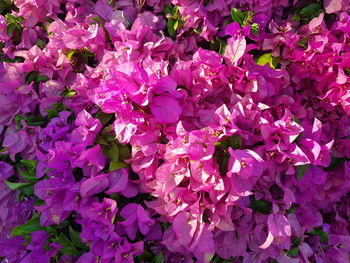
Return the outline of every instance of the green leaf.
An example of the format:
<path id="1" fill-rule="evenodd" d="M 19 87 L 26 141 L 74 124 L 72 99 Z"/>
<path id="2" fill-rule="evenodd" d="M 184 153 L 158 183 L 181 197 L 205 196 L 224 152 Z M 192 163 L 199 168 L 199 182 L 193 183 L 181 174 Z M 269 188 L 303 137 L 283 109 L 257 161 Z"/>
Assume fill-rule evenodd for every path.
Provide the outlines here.
<path id="1" fill-rule="evenodd" d="M 201 34 L 201 31 L 198 29 L 194 29 L 193 31 L 197 34 L 199 34 L 197 35 Z"/>
<path id="2" fill-rule="evenodd" d="M 320 238 L 320 242 L 326 244 L 328 243 L 328 238 L 329 238 L 328 234 L 319 227 L 315 228 L 308 233 L 306 234 L 311 235 L 318 235 Z"/>
<path id="3" fill-rule="evenodd" d="M 104 134 L 103 137 L 106 142 L 117 142 L 117 139 L 116 139 L 114 134 Z"/>
<path id="4" fill-rule="evenodd" d="M 118 160 L 120 161 L 113 161 L 113 159 L 110 163 L 109 168 L 110 171 L 112 171 L 120 169 L 128 166 L 128 164 L 124 163 L 125 162 Z"/>
<path id="5" fill-rule="evenodd" d="M 138 257 L 137 255 L 137 259 L 138 261 L 136 262 L 149 262 L 153 263 L 154 258 L 154 254 L 152 253 L 147 249 L 145 249 Z"/>
<path id="6" fill-rule="evenodd" d="M 109 144 L 110 143 L 106 141 L 103 136 L 98 136 L 96 140 L 95 141 L 96 145 L 97 144 L 108 146 Z"/>
<path id="7" fill-rule="evenodd" d="M 35 173 L 30 172 L 26 172 L 23 170 L 19 168 L 18 167 L 18 172 L 19 172 L 23 179 L 29 182 L 37 182 L 36 175 Z"/>
<path id="8" fill-rule="evenodd" d="M 69 98 L 72 97 L 77 94 L 77 91 L 69 89 L 71 88 L 67 86 L 65 86 L 65 90 L 63 92 L 62 91 L 60 95 L 65 98 Z"/>
<path id="9" fill-rule="evenodd" d="M 293 121 L 300 125 L 301 124 L 299 119 L 294 115 L 293 116 Z"/>
<path id="10" fill-rule="evenodd" d="M 257 36 L 258 36 L 259 32 L 259 25 L 257 23 L 253 23 L 250 27 L 251 32 Z"/>
<path id="11" fill-rule="evenodd" d="M 42 51 L 44 49 L 46 45 L 45 42 L 44 42 L 40 39 L 38 39 L 36 43 L 36 44 Z"/>
<path id="12" fill-rule="evenodd" d="M 300 180 L 304 175 L 307 171 L 309 167 L 309 165 L 299 165 L 301 166 L 297 166 L 297 179 Z"/>
<path id="13" fill-rule="evenodd" d="M 60 103 L 56 103 L 52 105 L 51 108 L 46 110 L 46 112 L 48 115 L 49 119 L 51 119 L 59 116 L 59 112 L 66 110 L 67 110 L 67 109 L 64 104 Z"/>
<path id="14" fill-rule="evenodd" d="M 46 228 L 41 227 L 40 224 L 40 217 L 38 214 L 34 214 L 33 217 L 24 224 L 19 226 L 16 226 L 12 231 L 12 235 L 13 237 L 18 236 L 25 236 L 29 234 L 40 230 L 44 230 Z"/>
<path id="15" fill-rule="evenodd" d="M 129 147 L 126 145 L 118 144 L 119 152 L 119 159 L 123 160 L 131 158 L 130 157 L 131 153 Z"/>
<path id="16" fill-rule="evenodd" d="M 44 75 L 38 75 L 35 81 L 37 83 L 41 82 L 45 82 L 50 79 L 46 76 Z"/>
<path id="17" fill-rule="evenodd" d="M 164 13 L 165 15 L 170 14 L 172 14 L 172 10 L 173 8 L 171 6 L 167 5 L 164 7 Z"/>
<path id="18" fill-rule="evenodd" d="M 253 17 L 254 13 L 251 11 L 246 11 L 243 13 L 244 15 L 243 27 L 244 27 L 252 22 Z"/>
<path id="19" fill-rule="evenodd" d="M 72 240 L 73 244 L 79 248 L 86 250 L 88 250 L 88 246 L 82 242 L 80 237 L 80 233 L 74 230 L 73 229 L 70 225 L 69 227 L 69 231 L 70 239 Z"/>
<path id="20" fill-rule="evenodd" d="M 38 163 L 38 161 L 36 160 L 29 160 L 24 159 L 20 160 L 20 163 L 27 167 L 27 168 L 32 169 L 36 169 L 36 167 Z"/>
<path id="21" fill-rule="evenodd" d="M 179 8 L 180 7 L 176 6 L 172 9 L 172 14 L 175 19 L 179 18 L 178 13 Z"/>
<path id="22" fill-rule="evenodd" d="M 221 176 L 226 176 L 227 171 L 228 167 L 228 163 L 230 158 L 230 154 L 228 153 L 226 149 L 222 149 L 218 147 L 224 147 L 222 148 L 226 147 L 222 144 L 221 146 L 217 147 L 217 148 L 214 154 L 216 163 L 219 165 L 219 171 Z"/>
<path id="23" fill-rule="evenodd" d="M 153 259 L 152 263 L 163 263 L 164 259 L 163 257 L 163 253 L 161 252 Z"/>
<path id="24" fill-rule="evenodd" d="M 47 109 L 45 112 L 47 113 L 49 119 L 51 119 L 59 116 L 58 112 L 55 110 L 51 109 Z"/>
<path id="25" fill-rule="evenodd" d="M 308 45 L 309 39 L 304 37 L 305 38 L 301 38 L 298 42 L 297 40 L 296 44 L 304 48 L 305 49 L 309 48 L 308 47 Z"/>
<path id="26" fill-rule="evenodd" d="M 9 37 L 16 28 L 17 27 L 16 24 L 12 23 L 7 23 L 7 25 L 6 32 Z"/>
<path id="27" fill-rule="evenodd" d="M 101 123 L 103 126 L 109 122 L 112 118 L 114 114 L 109 114 L 105 113 L 101 110 L 96 114 L 95 118 L 99 119 L 101 122 Z"/>
<path id="28" fill-rule="evenodd" d="M 328 234 L 325 232 L 321 230 L 320 231 L 319 235 L 320 237 L 320 242 L 326 244 L 328 243 Z"/>
<path id="29" fill-rule="evenodd" d="M 28 84 L 29 84 L 34 81 L 35 83 L 44 82 L 48 80 L 50 78 L 46 77 L 48 76 L 42 75 L 37 71 L 32 71 L 28 73 L 25 78 L 25 83 Z"/>
<path id="30" fill-rule="evenodd" d="M 259 57 L 258 61 L 257 59 L 257 64 L 262 66 L 266 64 L 270 64 L 268 65 L 272 68 L 275 68 L 277 63 L 275 63 L 274 58 L 271 54 L 267 53 Z"/>
<path id="31" fill-rule="evenodd" d="M 45 118 L 44 120 L 43 116 L 39 115 L 35 117 L 27 117 L 26 119 L 26 123 L 30 126 L 40 126 L 44 124 L 45 122 Z"/>
<path id="32" fill-rule="evenodd" d="M 0 0 L 0 13 L 3 14 L 6 12 L 8 13 L 12 11 L 12 10 L 16 10 L 17 9 L 13 2 L 9 0 Z"/>
<path id="33" fill-rule="evenodd" d="M 342 166 L 343 164 L 346 160 L 346 158 L 339 158 L 331 157 L 331 162 L 329 166 L 325 168 L 327 172 L 327 170 L 329 170 Z"/>
<path id="34" fill-rule="evenodd" d="M 10 13 L 9 13 L 5 15 L 6 20 L 7 18 L 7 22 L 6 31 L 8 36 L 12 35 L 11 36 L 11 38 L 13 42 L 19 44 L 21 39 L 21 37 L 23 30 L 21 24 L 20 24 L 23 20 L 23 18 L 21 17 L 16 17 Z"/>
<path id="35" fill-rule="evenodd" d="M 286 211 L 287 214 L 291 214 L 295 212 L 296 208 L 297 207 L 293 206 L 289 209 L 287 210 Z"/>
<path id="36" fill-rule="evenodd" d="M 176 37 L 176 30 L 174 28 L 176 21 L 177 20 L 169 19 L 167 24 L 167 28 L 170 38 L 171 36 L 174 40 Z"/>
<path id="37" fill-rule="evenodd" d="M 108 145 L 103 147 L 102 150 L 106 157 L 107 157 L 113 161 L 117 162 L 119 158 L 119 151 L 118 147 L 116 143 L 111 143 Z"/>
<path id="38" fill-rule="evenodd" d="M 297 22 L 301 20 L 301 18 L 298 14 L 294 14 L 292 17 L 292 21 Z"/>
<path id="39" fill-rule="evenodd" d="M 51 226 L 46 226 L 45 229 L 45 231 L 51 235 L 57 235 L 57 229 L 55 227 Z"/>
<path id="40" fill-rule="evenodd" d="M 238 135 L 233 135 L 229 137 L 228 136 L 227 142 L 228 140 L 228 145 L 234 149 L 241 149 L 242 145 L 242 137 Z"/>
<path id="41" fill-rule="evenodd" d="M 176 31 L 179 25 L 179 20 L 176 20 L 174 24 L 174 30 Z"/>
<path id="42" fill-rule="evenodd" d="M 7 55 L 3 54 L 0 54 L 0 62 L 16 63 L 22 63 L 26 60 L 24 58 L 19 56 L 15 56 L 14 59 L 10 59 Z"/>
<path id="43" fill-rule="evenodd" d="M 32 183 L 16 183 L 10 182 L 6 180 L 5 179 L 5 183 L 9 189 L 10 188 L 12 190 L 19 190 L 19 189 L 29 185 Z"/>
<path id="44" fill-rule="evenodd" d="M 242 27 L 245 19 L 245 14 L 241 11 L 235 8 L 232 8 L 231 11 L 231 16 L 233 21 L 236 22 Z"/>
<path id="45" fill-rule="evenodd" d="M 215 143 L 215 147 L 216 147 L 221 150 L 226 150 L 229 146 L 228 147 L 228 142 L 226 141 L 218 141 Z"/>
<path id="46" fill-rule="evenodd" d="M 77 249 L 72 242 L 65 234 L 61 232 L 58 237 L 52 240 L 53 241 L 58 243 L 62 245 L 63 246 L 60 250 L 63 254 L 76 256 L 80 256 L 81 254 Z"/>
<path id="47" fill-rule="evenodd" d="M 11 189 L 13 190 L 17 190 L 21 191 L 21 194 L 25 196 L 32 196 L 34 193 L 34 182 L 20 183 L 16 183 L 10 182 L 5 180 L 5 184 Z"/>
<path id="48" fill-rule="evenodd" d="M 35 80 L 37 73 L 36 71 L 32 71 L 28 73 L 25 78 L 25 82 L 26 84 L 30 84 L 31 82 Z"/>
<path id="49" fill-rule="evenodd" d="M 69 61 L 70 60 L 71 60 L 73 56 L 77 51 L 77 50 L 72 49 L 74 50 L 69 50 L 67 54 L 66 55 Z"/>
<path id="50" fill-rule="evenodd" d="M 300 10 L 300 16 L 305 17 L 310 19 L 316 17 L 321 13 L 324 12 L 324 11 L 321 4 L 317 3 L 313 3 L 309 5 Z"/>
<path id="51" fill-rule="evenodd" d="M 297 256 L 299 254 L 299 250 L 301 250 L 297 247 L 293 248 L 291 248 L 288 253 L 291 257 Z"/>
<path id="52" fill-rule="evenodd" d="M 272 203 L 265 200 L 256 200 L 255 197 L 251 197 L 250 200 L 249 208 L 250 208 L 262 214 L 264 214 L 266 215 L 271 213 L 272 211 Z"/>
<path id="53" fill-rule="evenodd" d="M 51 23 L 55 21 L 54 19 L 50 17 L 46 17 L 45 20 L 46 21 L 49 23 Z"/>
<path id="54" fill-rule="evenodd" d="M 224 55 L 225 53 L 226 48 L 227 46 L 227 42 L 220 39 L 219 40 L 219 50 L 218 54 L 220 55 Z"/>
<path id="55" fill-rule="evenodd" d="M 17 115 L 15 116 L 15 120 L 16 126 L 19 128 L 15 131 L 18 131 L 23 128 L 23 126 L 21 122 L 23 120 L 25 120 L 25 117 L 21 115 Z"/>
<path id="56" fill-rule="evenodd" d="M 233 262 L 235 258 L 233 257 L 231 257 L 231 258 L 227 260 L 222 258 L 217 255 L 215 255 L 213 259 L 212 263 L 229 263 Z"/>
<path id="57" fill-rule="evenodd" d="M 19 189 L 23 195 L 27 196 L 31 196 L 34 195 L 34 184 L 32 181 L 30 184 Z"/>
<path id="58" fill-rule="evenodd" d="M 296 247 L 300 245 L 302 239 L 300 238 L 302 237 L 297 237 L 299 238 L 295 238 L 292 244 L 293 247 Z"/>

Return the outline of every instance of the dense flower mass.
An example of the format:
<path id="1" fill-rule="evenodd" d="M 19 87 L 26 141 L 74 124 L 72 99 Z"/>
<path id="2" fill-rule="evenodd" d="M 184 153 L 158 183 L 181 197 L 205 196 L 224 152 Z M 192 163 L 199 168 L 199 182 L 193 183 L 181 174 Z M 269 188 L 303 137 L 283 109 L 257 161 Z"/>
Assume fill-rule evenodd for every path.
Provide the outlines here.
<path id="1" fill-rule="evenodd" d="M 260 263 L 350 263 L 350 2 L 346 0 L 263 1 L 206 0 L 0 0 L 0 263 L 133 263 Z"/>

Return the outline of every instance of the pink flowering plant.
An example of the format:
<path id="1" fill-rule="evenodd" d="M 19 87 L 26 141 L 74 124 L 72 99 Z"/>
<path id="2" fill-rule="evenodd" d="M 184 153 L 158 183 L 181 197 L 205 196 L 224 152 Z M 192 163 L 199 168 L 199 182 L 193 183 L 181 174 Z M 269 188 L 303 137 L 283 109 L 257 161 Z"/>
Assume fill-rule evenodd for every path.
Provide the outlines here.
<path id="1" fill-rule="evenodd" d="M 0 0 L 0 263 L 9 263 L 317 263 L 345 263 L 350 261 L 350 0 L 261 1 L 205 0 Z"/>

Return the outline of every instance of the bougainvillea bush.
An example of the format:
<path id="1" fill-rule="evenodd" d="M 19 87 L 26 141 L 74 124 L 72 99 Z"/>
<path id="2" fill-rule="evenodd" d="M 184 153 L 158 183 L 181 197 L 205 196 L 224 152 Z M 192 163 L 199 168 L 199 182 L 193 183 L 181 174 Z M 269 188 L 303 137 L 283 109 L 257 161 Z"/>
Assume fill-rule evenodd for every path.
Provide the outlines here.
<path id="1" fill-rule="evenodd" d="M 0 0 L 0 262 L 5 263 L 71 263 L 149 263 L 219 263 L 223 262 L 242 263 L 350 263 L 350 15 L 350 0 L 138 0 Z"/>

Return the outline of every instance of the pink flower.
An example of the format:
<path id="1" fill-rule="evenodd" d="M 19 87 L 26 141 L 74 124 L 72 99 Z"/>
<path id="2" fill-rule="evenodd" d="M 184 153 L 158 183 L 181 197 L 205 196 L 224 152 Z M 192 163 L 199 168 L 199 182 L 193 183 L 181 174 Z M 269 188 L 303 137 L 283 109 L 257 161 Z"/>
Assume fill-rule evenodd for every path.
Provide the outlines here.
<path id="1" fill-rule="evenodd" d="M 268 217 L 268 236 L 265 242 L 259 247 L 265 249 L 269 247 L 276 238 L 277 245 L 282 246 L 280 247 L 288 248 L 288 243 L 290 243 L 291 242 L 284 243 L 289 240 L 290 235 L 291 237 L 291 227 L 286 217 L 280 213 L 279 213 L 275 215 L 271 214 Z"/>
<path id="2" fill-rule="evenodd" d="M 240 35 L 235 35 L 237 36 L 228 39 L 228 43 L 226 48 L 224 57 L 231 63 L 236 66 L 237 66 L 240 59 L 244 54 L 245 52 L 246 46 L 246 42 L 245 37 Z"/>
<path id="3" fill-rule="evenodd" d="M 228 166 L 228 175 L 231 175 L 233 173 L 238 173 L 242 178 L 247 179 L 251 177 L 251 176 L 255 176 L 257 177 L 261 176 L 265 168 L 263 163 L 263 159 L 256 153 L 254 151 L 248 150 L 234 150 L 231 148 L 228 150 L 231 156 L 230 159 Z"/>

